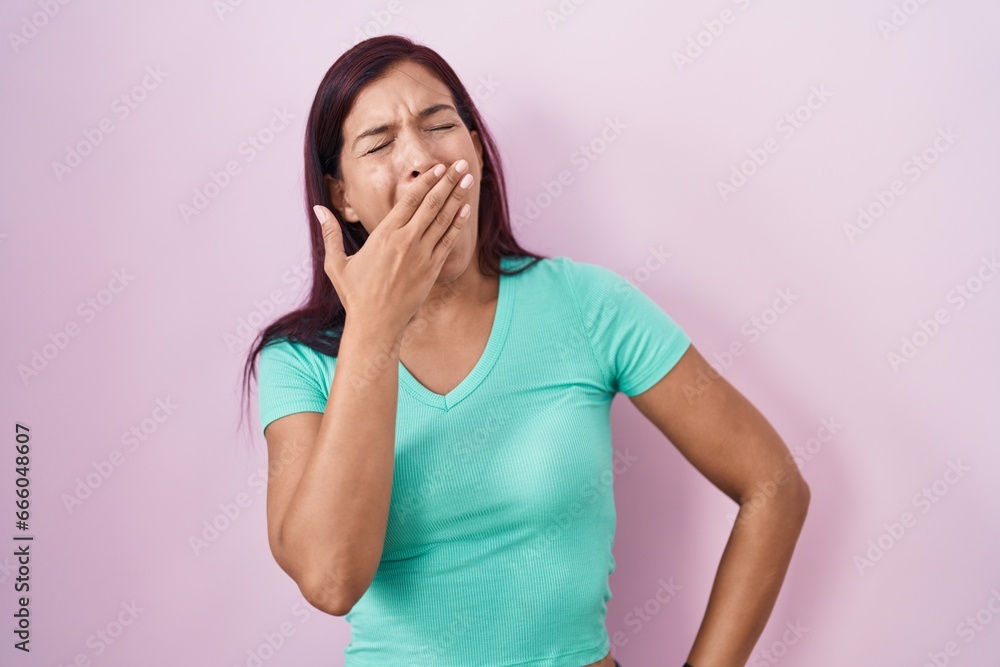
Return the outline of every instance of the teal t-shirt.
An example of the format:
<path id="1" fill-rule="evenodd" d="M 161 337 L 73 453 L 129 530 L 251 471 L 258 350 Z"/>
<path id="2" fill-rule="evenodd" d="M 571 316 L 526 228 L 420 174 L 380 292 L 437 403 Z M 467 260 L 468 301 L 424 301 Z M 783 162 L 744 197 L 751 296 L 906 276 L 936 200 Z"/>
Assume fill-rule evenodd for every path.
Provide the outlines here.
<path id="1" fill-rule="evenodd" d="M 632 397 L 650 388 L 674 366 L 691 342 L 684 330 L 648 296 L 622 277 L 598 265 L 558 257 L 545 259 L 518 275 L 501 276 L 495 319 L 485 351 L 470 374 L 446 396 L 429 391 L 400 363 L 392 495 L 383 557 L 370 587 L 345 618 L 351 625 L 351 641 L 345 652 L 345 667 L 581 667 L 601 659 L 611 648 L 605 620 L 615 562 L 612 552 L 616 523 L 613 489 L 614 474 L 632 460 L 613 450 L 609 408 L 617 391 Z M 259 412 L 262 429 L 279 417 L 302 411 L 324 412 L 337 360 L 283 338 L 264 347 L 259 359 Z M 504 257 L 501 266 L 513 268 L 529 258 Z"/>

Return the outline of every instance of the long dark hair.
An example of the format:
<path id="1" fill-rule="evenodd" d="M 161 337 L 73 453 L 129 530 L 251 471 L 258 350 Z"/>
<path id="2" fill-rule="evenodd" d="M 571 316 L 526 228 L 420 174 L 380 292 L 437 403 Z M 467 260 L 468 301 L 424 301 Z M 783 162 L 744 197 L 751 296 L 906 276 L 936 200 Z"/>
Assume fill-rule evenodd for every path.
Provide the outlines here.
<path id="1" fill-rule="evenodd" d="M 506 188 L 499 152 L 467 90 L 447 62 L 435 51 L 400 35 L 381 35 L 359 42 L 340 56 L 326 73 L 319 86 L 307 119 L 304 147 L 305 217 L 311 245 L 312 285 L 307 298 L 301 306 L 279 318 L 261 331 L 254 340 L 244 366 L 242 398 L 244 402 L 251 389 L 251 378 L 256 378 L 256 360 L 262 348 L 273 340 L 286 337 L 329 356 L 337 356 L 345 318 L 345 310 L 324 269 L 325 249 L 322 235 L 312 210 L 313 205 L 322 204 L 333 212 L 342 231 L 345 252 L 350 255 L 358 251 L 369 236 L 361 224 L 346 224 L 332 204 L 324 174 L 340 177 L 340 155 L 343 144 L 342 127 L 356 97 L 364 86 L 383 75 L 390 66 L 401 61 L 410 61 L 425 66 L 449 88 L 462 121 L 469 131 L 477 130 L 483 145 L 483 164 L 479 205 L 478 232 L 481 248 L 477 261 L 484 275 L 514 274 L 526 270 L 545 257 L 525 250 L 514 237 L 510 222 Z M 511 271 L 503 271 L 499 259 L 505 256 L 527 256 L 535 259 Z"/>

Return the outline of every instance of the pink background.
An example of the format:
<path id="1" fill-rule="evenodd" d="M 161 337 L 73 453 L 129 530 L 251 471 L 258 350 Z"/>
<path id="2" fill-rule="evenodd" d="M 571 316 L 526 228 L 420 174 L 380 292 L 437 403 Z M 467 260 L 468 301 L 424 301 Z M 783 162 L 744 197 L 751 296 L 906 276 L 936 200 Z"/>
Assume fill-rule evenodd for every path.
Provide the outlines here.
<path id="1" fill-rule="evenodd" d="M 301 152 L 305 116 L 322 74 L 360 34 L 404 33 L 438 50 L 465 81 L 500 144 L 525 247 L 601 264 L 633 280 L 688 330 L 699 350 L 765 414 L 793 450 L 813 491 L 810 514 L 777 605 L 749 665 L 927 665 L 993 666 L 1000 649 L 1000 522 L 997 517 L 999 281 L 987 262 L 1000 251 L 997 217 L 1000 7 L 994 2 L 691 2 L 464 2 L 74 2 L 6 2 L 1 9 L 4 215 L 0 227 L 4 430 L 0 575 L 0 664 L 68 666 L 81 654 L 95 665 L 255 665 L 340 665 L 350 630 L 345 620 L 313 611 L 273 560 L 265 540 L 264 441 L 253 421 L 254 450 L 237 424 L 239 376 L 248 339 L 240 323 L 268 321 L 292 307 L 305 288 L 295 272 L 307 258 Z M 698 474 L 624 397 L 612 410 L 616 447 L 640 458 L 615 480 L 619 521 L 607 627 L 625 667 L 682 664 L 698 627 L 737 506 Z M 31 656 L 13 650 L 14 422 L 31 427 Z M 188 221 L 181 212 L 231 160 L 240 170 Z M 189 540 L 224 515 L 220 505 L 240 514 L 196 553 Z M 851 241 L 845 231 L 864 206 L 877 211 L 880 196 L 889 205 Z M 65 502 L 96 469 L 112 472 L 71 510 Z M 93 149 L 65 174 L 53 166 L 80 143 Z M 717 188 L 745 161 L 748 177 L 724 198 Z M 905 338 L 918 344 L 916 356 L 893 369 Z M 862 571 L 855 561 L 881 542 L 885 553 Z M 47 349 L 50 359 L 26 379 L 19 372 Z M 660 586 L 680 586 L 666 603 L 656 601 Z M 780 292 L 793 295 L 790 307 L 771 310 Z M 270 142 L 249 152 L 248 136 Z M 738 341 L 744 354 L 723 356 Z"/>

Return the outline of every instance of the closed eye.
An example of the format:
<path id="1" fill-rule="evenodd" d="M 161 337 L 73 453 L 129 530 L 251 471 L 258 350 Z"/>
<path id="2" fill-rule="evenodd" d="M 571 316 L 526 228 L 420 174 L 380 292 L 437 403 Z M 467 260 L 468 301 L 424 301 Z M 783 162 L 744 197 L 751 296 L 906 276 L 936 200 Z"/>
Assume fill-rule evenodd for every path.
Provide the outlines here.
<path id="1" fill-rule="evenodd" d="M 437 126 L 429 129 L 433 131 L 450 129 L 456 126 L 455 124 L 445 124 L 447 125 Z M 377 152 L 389 145 L 392 142 L 390 141 L 370 150 L 365 154 L 372 154 Z"/>

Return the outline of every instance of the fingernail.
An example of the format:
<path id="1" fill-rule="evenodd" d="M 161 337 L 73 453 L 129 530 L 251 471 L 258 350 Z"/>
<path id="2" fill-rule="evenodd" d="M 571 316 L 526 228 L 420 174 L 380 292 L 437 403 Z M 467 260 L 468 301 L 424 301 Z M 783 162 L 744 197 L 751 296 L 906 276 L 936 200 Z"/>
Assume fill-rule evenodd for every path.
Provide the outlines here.
<path id="1" fill-rule="evenodd" d="M 468 167 L 468 162 L 464 159 L 462 159 L 457 162 L 455 166 L 456 172 L 461 173 L 465 171 Z"/>
<path id="2" fill-rule="evenodd" d="M 325 210 L 319 205 L 313 206 L 314 212 L 318 219 L 321 225 L 325 225 L 327 217 Z"/>
<path id="3" fill-rule="evenodd" d="M 467 174 L 460 182 L 460 186 L 463 188 L 468 188 L 472 184 L 473 178 L 473 174 Z"/>
<path id="4" fill-rule="evenodd" d="M 433 170 L 433 175 L 437 177 L 442 176 L 446 169 L 445 165 L 439 163 Z"/>

